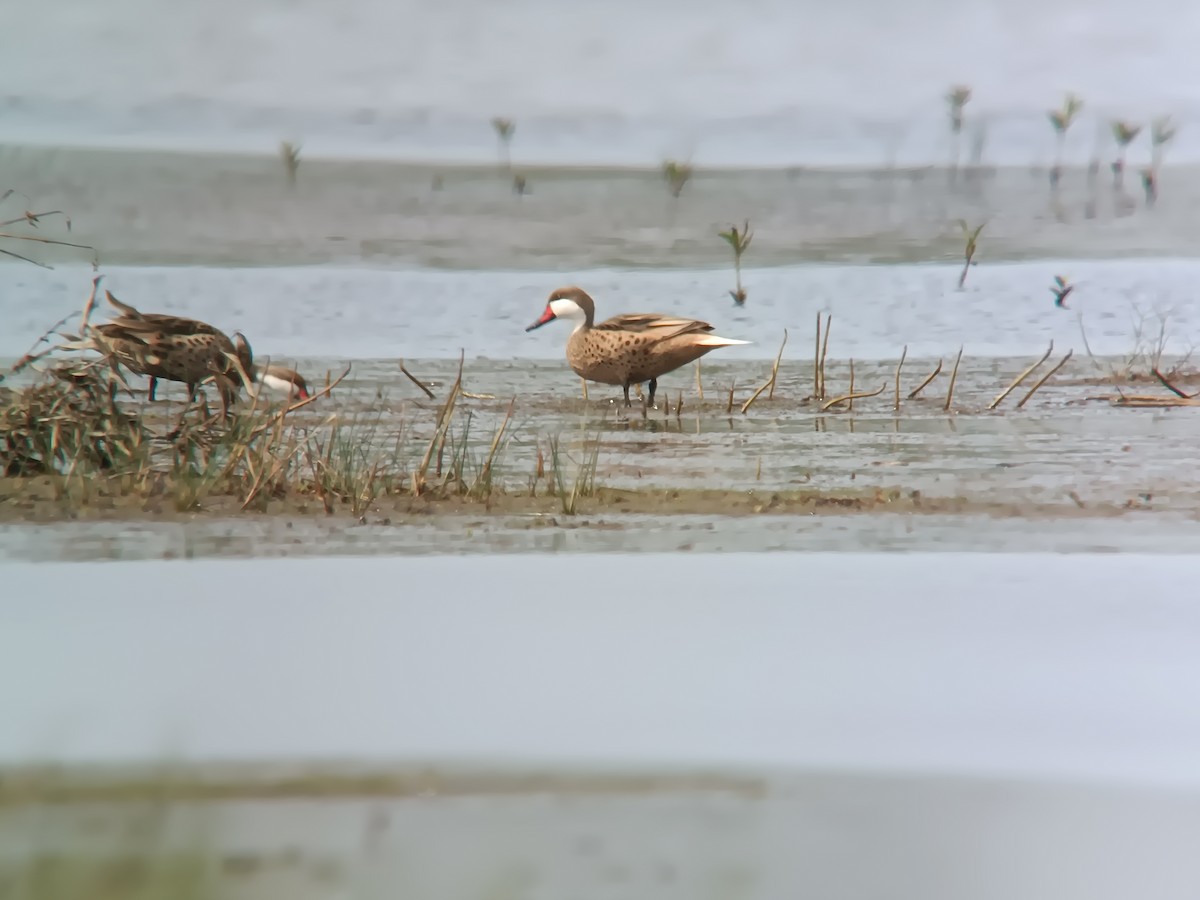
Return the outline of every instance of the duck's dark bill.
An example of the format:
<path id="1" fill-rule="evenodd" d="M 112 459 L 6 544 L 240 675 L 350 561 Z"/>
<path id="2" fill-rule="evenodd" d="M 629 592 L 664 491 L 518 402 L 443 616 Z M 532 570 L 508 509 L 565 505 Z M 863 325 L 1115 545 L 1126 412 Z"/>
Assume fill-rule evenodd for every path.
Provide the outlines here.
<path id="1" fill-rule="evenodd" d="M 538 328 L 557 317 L 548 304 L 540 318 L 525 329 L 528 332 Z"/>

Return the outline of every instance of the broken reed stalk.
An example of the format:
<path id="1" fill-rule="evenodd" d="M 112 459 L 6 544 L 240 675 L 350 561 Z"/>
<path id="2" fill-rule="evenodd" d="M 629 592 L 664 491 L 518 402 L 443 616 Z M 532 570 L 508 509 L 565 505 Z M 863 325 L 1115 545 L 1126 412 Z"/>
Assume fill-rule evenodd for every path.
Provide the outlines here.
<path id="1" fill-rule="evenodd" d="M 849 386 L 847 408 L 851 413 L 853 411 L 854 389 L 855 380 L 854 373 L 854 362 L 852 356 L 849 361 Z"/>
<path id="2" fill-rule="evenodd" d="M 961 345 L 951 374 L 947 396 L 943 407 L 945 411 L 949 411 L 952 403 L 957 374 L 963 353 L 963 349 Z"/>
<path id="3" fill-rule="evenodd" d="M 822 412 L 827 411 L 833 407 L 842 403 L 852 402 L 855 399 L 863 399 L 878 396 L 885 390 L 887 385 L 885 381 L 880 388 L 874 391 L 861 392 L 840 396 L 832 399 L 822 404 L 820 408 Z"/>
<path id="4" fill-rule="evenodd" d="M 1053 350 L 1053 341 L 1051 341 L 1047 350 L 1043 356 L 1020 373 L 1014 381 L 991 402 L 987 407 L 988 410 L 993 410 L 1014 390 L 1027 378 L 1048 359 Z"/>
<path id="5" fill-rule="evenodd" d="M 730 387 L 728 396 L 727 409 L 727 414 L 731 414 L 732 412 L 736 382 L 732 382 Z"/>
<path id="6" fill-rule="evenodd" d="M 1188 394 L 1183 391 L 1171 383 L 1167 378 L 1157 367 L 1153 367 L 1151 371 L 1161 384 L 1177 396 L 1183 399 L 1190 400 L 1196 397 L 1196 394 Z"/>
<path id="7" fill-rule="evenodd" d="M 460 362 L 456 379 L 451 388 L 449 396 L 440 409 L 434 434 L 431 438 L 419 467 L 412 477 L 412 492 L 414 496 L 420 496 L 425 485 L 425 478 L 434 455 L 435 449 L 440 442 L 444 443 L 445 437 L 448 430 L 451 417 L 459 394 L 461 390 L 465 355 L 465 351 L 460 354 Z"/>
<path id="8" fill-rule="evenodd" d="M 679 390 L 675 412 L 678 421 L 681 417 L 684 403 L 682 390 Z"/>
<path id="9" fill-rule="evenodd" d="M 1074 350 L 1069 350 L 1062 360 L 1039 379 L 1017 405 L 1018 409 L 1022 408 L 1033 395 L 1046 381 L 1063 367 L 1070 359 Z"/>
<path id="10" fill-rule="evenodd" d="M 768 380 L 754 392 L 750 398 L 743 404 L 740 410 L 742 414 L 745 414 L 749 408 L 761 394 L 769 389 L 768 399 L 773 399 L 773 396 L 782 355 L 788 339 L 788 333 L 785 328 L 784 337 L 781 346 L 773 365 L 771 374 Z"/>
<path id="11" fill-rule="evenodd" d="M 939 359 L 939 361 L 933 372 L 918 385 L 913 391 L 908 394 L 906 399 L 911 400 L 916 399 L 919 395 L 940 373 L 943 367 L 943 360 Z"/>
<path id="12" fill-rule="evenodd" d="M 826 316 L 825 327 L 820 360 L 820 399 L 824 399 L 826 391 L 826 363 L 829 337 L 831 329 L 832 314 L 831 313 Z"/>
<path id="13" fill-rule="evenodd" d="M 586 379 L 581 377 L 582 392 L 584 401 L 588 403 L 589 395 L 587 381 Z"/>
<path id="14" fill-rule="evenodd" d="M 697 360 L 696 365 L 696 386 L 700 402 L 704 400 L 704 396 L 701 373 L 701 364 L 700 360 Z"/>
<path id="15" fill-rule="evenodd" d="M 817 314 L 815 338 L 814 355 L 813 361 L 814 365 L 813 375 L 814 379 L 814 386 L 813 399 L 820 399 L 821 392 L 820 383 L 820 365 L 821 327 L 821 314 L 819 310 Z"/>
<path id="16" fill-rule="evenodd" d="M 896 369 L 895 376 L 895 388 L 894 411 L 899 411 L 901 402 L 900 393 L 900 387 L 901 371 L 907 355 L 907 345 L 904 345 L 901 356 Z"/>
<path id="17" fill-rule="evenodd" d="M 422 382 L 413 375 L 406 367 L 402 359 L 398 361 L 401 372 L 415 385 L 426 394 L 430 400 L 436 399 L 434 393 Z"/>
<path id="18" fill-rule="evenodd" d="M 785 327 L 782 343 L 772 368 L 772 372 L 770 382 L 770 388 L 768 396 L 769 401 L 773 399 L 777 378 L 782 356 L 788 340 L 788 332 Z"/>

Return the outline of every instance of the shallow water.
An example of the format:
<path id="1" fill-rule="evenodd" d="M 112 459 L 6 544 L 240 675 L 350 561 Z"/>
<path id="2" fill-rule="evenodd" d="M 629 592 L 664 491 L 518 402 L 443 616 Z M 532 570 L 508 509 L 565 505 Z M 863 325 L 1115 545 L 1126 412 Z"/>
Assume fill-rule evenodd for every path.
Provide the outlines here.
<path id="1" fill-rule="evenodd" d="M 401 158 L 494 160 L 496 151 L 491 116 L 515 116 L 514 159 L 653 163 L 665 155 L 741 165 L 803 162 L 945 162 L 949 153 L 943 95 L 956 82 L 974 86 L 961 151 L 967 158 L 978 125 L 986 126 L 984 153 L 989 160 L 1023 163 L 1049 159 L 1054 142 L 1044 114 L 1068 89 L 1082 93 L 1086 106 L 1068 141 L 1067 157 L 1082 163 L 1096 146 L 1109 157 L 1108 118 L 1146 119 L 1171 112 L 1184 124 L 1171 154 L 1197 158 L 1197 87 L 1191 38 L 1200 28 L 1195 10 L 1166 0 L 1146 0 L 1134 15 L 1116 0 L 1019 2 L 924 0 L 899 7 L 884 0 L 839 3 L 758 1 L 687 11 L 620 0 L 553 11 L 541 0 L 515 0 L 502 8 L 481 2 L 426 3 L 359 0 L 338 4 L 222 1 L 190 6 L 168 25 L 147 17 L 145 0 L 110 0 L 101 15 L 89 0 L 59 0 L 51 10 L 31 5 L 12 11 L 0 40 L 9 71 L 4 90 L 6 133 L 19 139 L 140 145 L 274 148 L 280 138 L 299 138 L 316 153 L 373 153 Z M 1140 164 L 1150 149 L 1144 135 L 1130 157 Z M 80 66 L 100 49 L 103 65 Z"/>
<path id="2" fill-rule="evenodd" d="M 952 357 L 962 345 L 966 359 L 1040 354 L 1052 339 L 1058 351 L 1086 355 L 1083 334 L 1095 355 L 1127 355 L 1136 348 L 1140 328 L 1143 348 L 1156 343 L 1163 327 L 1166 353 L 1187 352 L 1200 330 L 1200 309 L 1192 290 L 1200 275 L 1200 260 L 1026 261 L 976 268 L 964 292 L 956 292 L 957 265 L 810 265 L 748 270 L 743 277 L 752 294 L 746 308 L 734 308 L 726 293 L 731 276 L 724 271 L 685 268 L 659 271 L 602 268 L 586 271 L 442 271 L 353 267 L 238 268 L 173 267 L 105 267 L 103 287 L 141 309 L 197 317 L 229 332 L 243 330 L 259 356 L 340 360 L 455 358 L 463 351 L 468 360 L 562 359 L 569 328 L 556 322 L 528 335 L 524 329 L 539 316 L 552 289 L 577 282 L 596 298 L 599 316 L 647 310 L 693 316 L 712 322 L 720 335 L 752 341 L 752 346 L 724 348 L 709 355 L 703 364 L 774 358 L 786 328 L 790 337 L 784 358 L 796 366 L 811 364 L 816 312 L 833 314 L 829 359 L 895 360 L 905 345 L 911 361 Z M 19 357 L 55 319 L 79 310 L 90 289 L 91 269 L 64 265 L 50 271 L 0 264 L 0 314 L 8 326 L 0 336 L 0 357 Z M 1056 309 L 1048 287 L 1059 272 L 1080 284 L 1070 299 L 1075 310 Z M 97 315 L 108 316 L 103 299 Z"/>
<path id="3" fill-rule="evenodd" d="M 806 892 L 833 897 L 1065 897 L 1190 896 L 1196 865 L 1188 841 L 1200 823 L 1200 739 L 1187 687 L 1199 680 L 1196 605 L 1177 589 L 1197 576 L 1194 556 L 809 555 L 518 556 L 509 558 L 194 563 L 181 579 L 179 564 L 8 566 L 0 616 L 0 758 L 131 762 L 359 760 L 426 772 L 427 791 L 399 798 L 11 807 L 0 811 L 1 870 L 27 854 L 107 855 L 204 849 L 230 893 L 255 897 L 391 896 L 405 891 L 431 897 L 676 896 L 780 898 Z M 709 786 L 594 789 L 571 773 L 708 772 Z M 560 773 L 554 788 L 456 792 L 455 771 Z M 139 579 L 171 587 L 163 592 L 129 591 Z"/>
<path id="4" fill-rule="evenodd" d="M 497 557 L 166 563 L 6 566 L 0 637 L 0 707 L 8 724 L 0 738 L 0 758 L 30 755 L 68 760 L 209 759 L 507 760 L 517 764 L 778 767 L 827 765 L 1200 784 L 1200 735 L 1185 686 L 1200 678 L 1197 607 L 1178 587 L 1194 578 L 1199 564 L 1194 556 L 773 554 Z"/>

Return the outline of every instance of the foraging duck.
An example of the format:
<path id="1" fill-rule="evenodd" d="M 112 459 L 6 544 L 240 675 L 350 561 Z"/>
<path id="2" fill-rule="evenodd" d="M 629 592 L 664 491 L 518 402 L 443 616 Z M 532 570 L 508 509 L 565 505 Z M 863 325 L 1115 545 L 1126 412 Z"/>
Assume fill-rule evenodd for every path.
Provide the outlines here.
<path id="1" fill-rule="evenodd" d="M 306 381 L 297 371 L 275 364 L 263 366 L 254 365 L 249 373 L 253 381 L 247 388 L 248 393 L 253 397 L 258 395 L 260 389 L 264 387 L 283 396 L 290 401 L 308 399 L 311 395 Z"/>
<path id="2" fill-rule="evenodd" d="M 217 383 L 225 415 L 244 381 L 230 357 L 235 356 L 248 375 L 253 369 L 252 349 L 243 335 L 236 333 L 236 343 L 218 329 L 201 321 L 162 314 L 145 314 L 122 302 L 106 291 L 106 300 L 122 313 L 107 323 L 93 327 L 93 346 L 108 355 L 113 363 L 123 365 L 132 372 L 149 377 L 149 400 L 154 401 L 158 379 L 181 382 L 189 387 L 189 402 L 194 399 L 201 383 L 212 376 Z"/>
<path id="3" fill-rule="evenodd" d="M 587 381 L 623 386 L 626 407 L 630 406 L 629 389 L 631 385 L 649 382 L 648 404 L 652 406 L 658 378 L 718 348 L 751 343 L 712 334 L 713 326 L 699 320 L 649 313 L 620 314 L 599 323 L 594 322 L 595 312 L 593 299 L 579 287 L 570 286 L 557 289 L 551 294 L 541 317 L 527 328 L 527 333 L 557 318 L 575 321 L 575 327 L 567 343 L 566 356 L 570 368 Z"/>

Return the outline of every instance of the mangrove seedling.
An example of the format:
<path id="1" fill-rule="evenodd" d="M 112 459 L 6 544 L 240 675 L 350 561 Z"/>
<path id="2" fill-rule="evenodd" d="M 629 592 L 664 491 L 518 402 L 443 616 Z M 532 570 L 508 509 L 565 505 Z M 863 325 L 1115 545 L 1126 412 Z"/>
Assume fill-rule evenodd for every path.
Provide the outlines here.
<path id="1" fill-rule="evenodd" d="M 964 85 L 955 85 L 947 94 L 945 98 L 948 105 L 948 111 L 953 143 L 952 149 L 951 170 L 952 177 L 957 174 L 960 155 L 960 141 L 964 120 L 964 110 L 972 95 L 971 87 Z"/>
<path id="2" fill-rule="evenodd" d="M 1056 143 L 1055 164 L 1051 172 L 1051 181 L 1052 187 L 1057 187 L 1061 174 L 1064 152 L 1065 139 L 1070 128 L 1076 119 L 1083 106 L 1083 101 L 1074 94 L 1068 93 L 1065 98 L 1061 108 L 1048 111 L 1048 117 L 1055 134 Z"/>
<path id="3" fill-rule="evenodd" d="M 1145 198 L 1146 206 L 1149 208 L 1153 207 L 1157 199 L 1157 179 L 1155 170 L 1152 166 L 1151 168 L 1142 169 L 1140 173 Z"/>
<path id="4" fill-rule="evenodd" d="M 280 142 L 280 155 L 289 187 L 294 187 L 297 181 L 298 170 L 300 163 L 300 144 L 285 140 Z"/>
<path id="5" fill-rule="evenodd" d="M 687 163 L 683 163 L 673 160 L 665 160 L 662 166 L 663 176 L 673 197 L 677 199 L 692 176 L 692 166 Z"/>
<path id="6" fill-rule="evenodd" d="M 1176 133 L 1176 129 L 1169 115 L 1154 120 L 1151 127 L 1152 157 L 1151 167 L 1156 177 L 1161 164 L 1163 149 L 1174 137 Z"/>
<path id="7" fill-rule="evenodd" d="M 962 231 L 964 242 L 964 266 L 958 281 L 958 289 L 963 290 L 970 267 L 978 264 L 973 260 L 977 250 L 977 241 L 986 224 L 982 223 L 972 229 L 965 220 L 959 219 L 957 221 Z"/>
<path id="8" fill-rule="evenodd" d="M 1125 167 L 1125 160 L 1128 147 L 1137 137 L 1142 130 L 1142 126 L 1122 121 L 1114 121 L 1111 126 L 1114 139 L 1117 145 L 1117 158 L 1112 165 L 1112 169 L 1114 176 L 1114 188 L 1119 189 L 1123 186 L 1123 174 Z"/>
<path id="9" fill-rule="evenodd" d="M 501 117 L 495 117 L 490 121 L 498 139 L 500 163 L 501 168 L 507 171 L 511 169 L 510 145 L 515 128 L 515 123 L 512 119 Z"/>
<path id="10" fill-rule="evenodd" d="M 518 196 L 523 196 L 528 192 L 526 175 L 518 174 L 513 176 L 513 192 Z"/>
<path id="11" fill-rule="evenodd" d="M 736 225 L 731 225 L 727 231 L 718 232 L 719 236 L 729 244 L 733 252 L 735 269 L 735 290 L 729 292 L 736 305 L 743 306 L 748 295 L 741 282 L 741 260 L 744 253 L 751 243 L 753 236 L 748 220 L 745 220 L 740 232 Z"/>
<path id="12" fill-rule="evenodd" d="M 1049 288 L 1054 296 L 1055 307 L 1064 309 L 1068 309 L 1065 302 L 1067 297 L 1074 289 L 1074 285 L 1070 284 L 1064 276 L 1059 275 L 1054 277 L 1054 284 Z"/>

